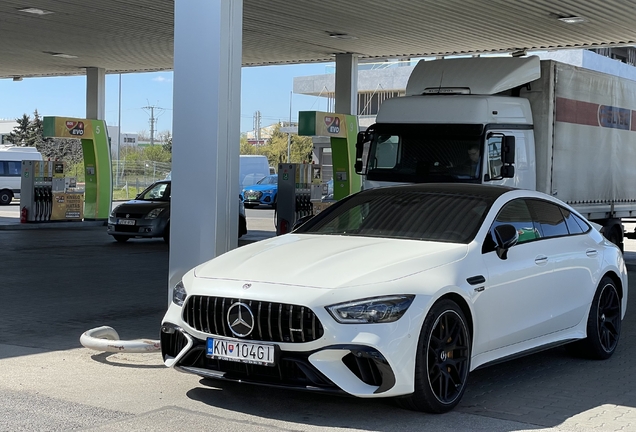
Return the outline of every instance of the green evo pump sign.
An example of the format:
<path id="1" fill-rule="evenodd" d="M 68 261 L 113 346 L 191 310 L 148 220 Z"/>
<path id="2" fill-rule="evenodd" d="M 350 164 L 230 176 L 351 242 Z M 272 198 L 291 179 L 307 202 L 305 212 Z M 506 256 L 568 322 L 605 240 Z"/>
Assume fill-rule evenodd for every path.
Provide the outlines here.
<path id="1" fill-rule="evenodd" d="M 83 151 L 85 170 L 85 188 L 84 219 L 89 220 L 103 220 L 108 219 L 112 200 L 111 167 L 111 161 L 106 124 L 103 120 L 82 119 L 59 117 L 43 117 L 43 137 L 68 138 L 80 139 Z"/>

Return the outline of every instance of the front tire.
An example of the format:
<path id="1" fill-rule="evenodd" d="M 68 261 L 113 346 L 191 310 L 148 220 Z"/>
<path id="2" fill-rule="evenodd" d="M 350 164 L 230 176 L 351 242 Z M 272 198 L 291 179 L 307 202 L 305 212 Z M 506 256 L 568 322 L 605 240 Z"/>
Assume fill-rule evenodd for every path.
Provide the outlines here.
<path id="1" fill-rule="evenodd" d="M 610 278 L 606 276 L 601 281 L 593 299 L 587 322 L 587 338 L 573 343 L 567 346 L 570 352 L 574 354 L 586 357 L 591 359 L 602 360 L 607 359 L 612 356 L 617 346 L 620 335 L 622 321 L 621 320 L 621 301 L 614 281 Z"/>
<path id="2" fill-rule="evenodd" d="M 13 196 L 11 192 L 6 190 L 1 190 L 0 193 L 0 205 L 8 205 L 11 203 Z"/>
<path id="3" fill-rule="evenodd" d="M 452 409 L 460 402 L 465 390 L 470 367 L 471 337 L 463 312 L 455 302 L 446 299 L 439 302 L 432 307 L 424 322 L 419 339 L 416 360 L 414 383 L 415 390 L 413 394 L 398 399 L 398 403 L 404 408 L 432 413 L 443 413 Z"/>

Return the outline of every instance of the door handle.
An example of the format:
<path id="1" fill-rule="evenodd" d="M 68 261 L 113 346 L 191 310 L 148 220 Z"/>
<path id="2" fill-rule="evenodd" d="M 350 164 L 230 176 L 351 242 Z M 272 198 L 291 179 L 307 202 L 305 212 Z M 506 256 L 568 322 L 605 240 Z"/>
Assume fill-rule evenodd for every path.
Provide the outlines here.
<path id="1" fill-rule="evenodd" d="M 547 264 L 548 260 L 548 257 L 546 256 L 540 255 L 535 258 L 535 264 L 539 265 L 543 265 Z"/>
<path id="2" fill-rule="evenodd" d="M 598 255 L 598 251 L 594 249 L 587 249 L 586 251 L 586 255 L 589 257 L 596 257 Z"/>

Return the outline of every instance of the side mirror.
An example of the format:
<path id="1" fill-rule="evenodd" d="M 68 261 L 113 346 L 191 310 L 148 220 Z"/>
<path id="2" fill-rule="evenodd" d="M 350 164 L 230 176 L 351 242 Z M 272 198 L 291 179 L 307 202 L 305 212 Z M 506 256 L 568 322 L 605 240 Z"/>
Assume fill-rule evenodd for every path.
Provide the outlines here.
<path id="1" fill-rule="evenodd" d="M 509 165 L 514 164 L 515 160 L 515 136 L 504 136 L 502 142 L 502 150 L 501 155 L 502 161 L 504 165 Z"/>
<path id="2" fill-rule="evenodd" d="M 362 175 L 366 175 L 366 159 L 368 158 L 368 154 L 373 137 L 373 133 L 368 130 L 364 132 L 360 132 L 357 134 L 356 149 L 356 158 L 354 166 L 356 173 Z"/>
<path id="3" fill-rule="evenodd" d="M 301 226 L 314 217 L 314 215 L 308 215 L 299 219 L 295 222 L 293 226 L 292 231 L 294 231 Z"/>
<path id="4" fill-rule="evenodd" d="M 499 258 L 503 260 L 507 260 L 507 255 L 509 248 L 515 245 L 518 241 L 519 235 L 516 229 L 513 225 L 505 224 L 495 227 L 494 232 L 495 241 L 496 245 L 496 252 Z"/>
<path id="5" fill-rule="evenodd" d="M 515 173 L 515 171 L 514 166 L 510 165 L 505 165 L 501 167 L 501 177 L 504 178 L 513 178 Z"/>

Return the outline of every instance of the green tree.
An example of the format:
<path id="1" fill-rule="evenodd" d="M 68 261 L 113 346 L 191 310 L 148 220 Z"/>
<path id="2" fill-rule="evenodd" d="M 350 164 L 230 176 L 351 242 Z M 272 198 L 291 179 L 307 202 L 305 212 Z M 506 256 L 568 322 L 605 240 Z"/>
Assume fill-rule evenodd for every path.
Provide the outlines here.
<path id="1" fill-rule="evenodd" d="M 256 147 L 249 143 L 245 134 L 241 134 L 240 139 L 240 154 L 243 155 L 251 155 L 258 154 L 257 151 Z"/>
<path id="2" fill-rule="evenodd" d="M 171 153 L 166 150 L 163 146 L 155 145 L 157 146 L 148 146 L 143 148 L 142 155 L 143 159 L 154 162 L 171 162 Z"/>
<path id="3" fill-rule="evenodd" d="M 271 166 L 278 166 L 278 163 L 287 163 L 288 141 L 288 134 L 280 131 L 280 125 L 277 125 L 272 133 L 265 146 L 263 146 L 261 154 L 265 154 L 268 158 L 269 162 Z M 311 157 L 313 146 L 311 137 L 299 136 L 292 133 L 290 145 L 290 163 L 311 163 L 312 157 Z"/>
<path id="4" fill-rule="evenodd" d="M 28 146 L 29 136 L 30 127 L 29 126 L 31 122 L 30 117 L 26 113 L 20 118 L 16 119 L 17 124 L 7 138 L 8 141 L 16 145 L 21 146 Z"/>

